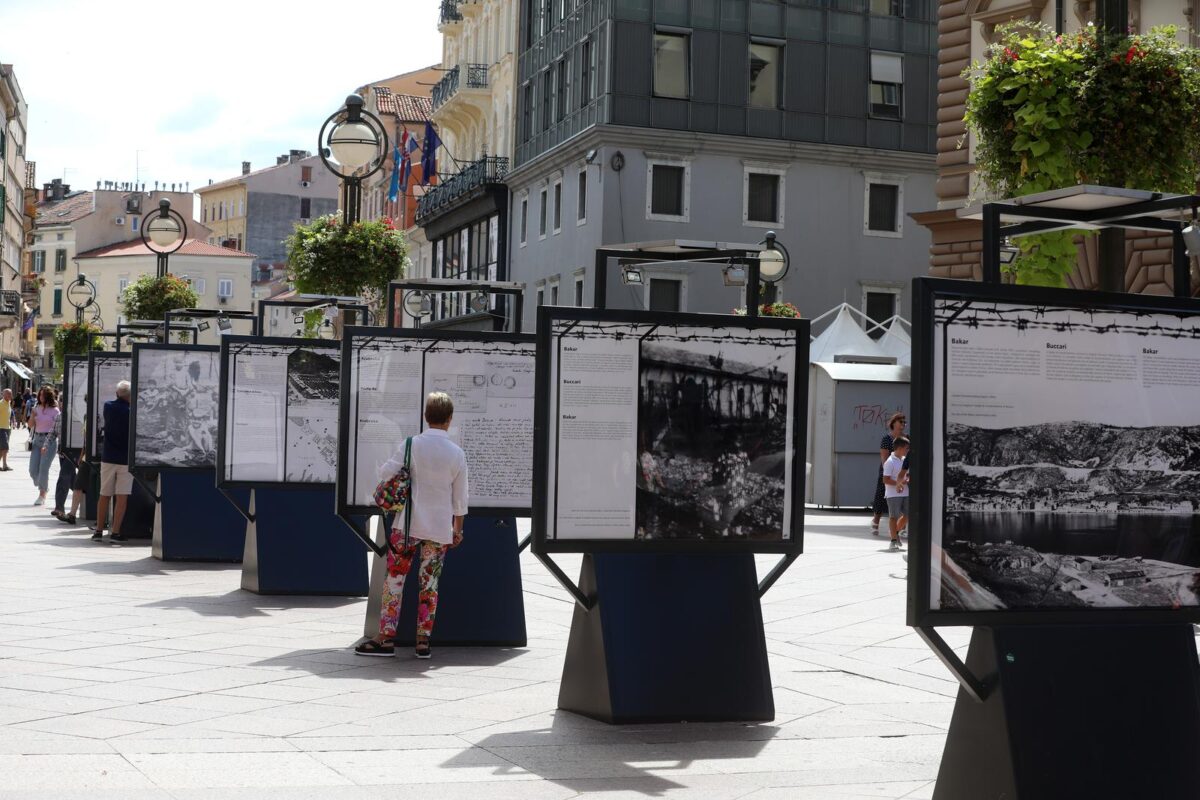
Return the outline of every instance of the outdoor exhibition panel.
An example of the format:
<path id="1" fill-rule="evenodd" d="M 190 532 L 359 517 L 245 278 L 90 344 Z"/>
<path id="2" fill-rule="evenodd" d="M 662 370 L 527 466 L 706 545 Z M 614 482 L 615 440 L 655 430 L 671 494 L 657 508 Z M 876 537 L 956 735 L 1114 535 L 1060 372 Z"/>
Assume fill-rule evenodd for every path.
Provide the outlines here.
<path id="1" fill-rule="evenodd" d="M 397 452 L 407 438 L 425 430 L 423 413 L 426 394 L 436 391 L 447 392 L 455 404 L 449 435 L 466 453 L 470 478 L 470 514 L 478 515 L 491 513 L 528 516 L 531 504 L 533 442 L 535 337 L 477 332 L 434 332 L 416 329 L 349 328 L 342 341 L 342 374 L 338 482 L 339 511 L 368 515 L 379 512 L 372 499 L 380 468 Z"/>
<path id="2" fill-rule="evenodd" d="M 1200 619 L 1200 303 L 1192 300 L 924 279 L 914 281 L 912 513 L 908 619 L 961 683 L 934 798 L 1200 797 L 1200 763 L 1174 755 L 1200 748 L 1200 674 L 1192 625 Z M 939 625 L 976 625 L 965 664 L 936 631 Z"/>
<path id="3" fill-rule="evenodd" d="M 91 460 L 98 463 L 103 435 L 103 408 L 105 403 L 116 398 L 116 389 L 118 382 L 131 380 L 131 353 L 121 353 L 93 351 L 88 354 L 88 375 L 86 399 L 87 405 L 87 435 L 85 439 L 85 454 Z"/>
<path id="4" fill-rule="evenodd" d="M 244 528 L 235 510 L 221 499 L 214 482 L 218 426 L 219 374 L 219 347 L 193 344 L 138 344 L 133 345 L 129 456 L 130 468 L 137 476 L 148 471 L 157 473 L 155 495 L 157 502 L 154 521 L 153 556 L 167 561 L 240 561 L 244 546 Z"/>
<path id="5" fill-rule="evenodd" d="M 64 360 L 63 381 L 63 390 L 60 397 L 61 414 L 64 421 L 60 446 L 63 451 L 78 451 L 84 449 L 84 425 L 87 415 L 88 359 L 86 355 L 67 355 Z"/>
<path id="6" fill-rule="evenodd" d="M 119 382 L 131 380 L 131 352 L 92 351 L 88 355 L 86 406 L 86 427 L 84 445 L 86 458 L 98 467 L 101 461 L 104 432 L 103 408 L 105 403 L 116 399 L 116 387 Z M 121 533 L 132 538 L 151 538 L 156 500 L 153 493 L 135 480 L 123 520 Z M 88 494 L 88 514 L 93 517 L 95 510 L 92 498 L 98 496 L 101 469 L 92 469 L 92 490 Z"/>
<path id="7" fill-rule="evenodd" d="M 455 403 L 449 437 L 463 448 L 468 463 L 470 509 L 464 526 L 464 543 L 450 553 L 441 580 L 443 592 L 438 611 L 438 640 L 440 644 L 490 646 L 524 646 L 526 637 L 516 517 L 530 515 L 532 470 L 535 337 L 498 333 L 367 328 L 349 328 L 342 341 L 342 402 L 339 429 L 338 509 L 343 518 L 379 514 L 370 497 L 379 481 L 379 469 L 403 447 L 406 438 L 421 433 L 426 426 L 423 416 L 425 397 L 432 391 L 445 391 Z M 398 640 L 412 635 L 418 581 L 406 581 Z M 365 624 L 369 636 L 378 632 L 378 605 L 373 592 Z M 381 587 L 385 564 L 382 558 L 373 565 L 372 584 Z M 387 541 L 363 537 L 381 557 L 386 555 Z"/>
<path id="8" fill-rule="evenodd" d="M 130 468 L 135 469 L 172 470 L 211 470 L 215 469 L 219 394 L 219 347 L 187 344 L 139 344 L 132 348 L 130 434 Z"/>
<path id="9" fill-rule="evenodd" d="M 731 551 L 796 554 L 802 550 L 808 322 L 788 319 L 547 307 L 539 311 L 535 457 L 535 550 L 539 552 L 696 552 Z"/>
<path id="10" fill-rule="evenodd" d="M 543 307 L 539 309 L 535 440 L 534 553 L 576 600 L 557 706 L 614 724 L 675 721 L 770 721 L 775 715 L 760 597 L 802 551 L 803 531 L 805 410 L 807 401 L 808 323 L 801 320 Z M 585 552 L 577 586 L 550 557 L 557 552 Z M 782 553 L 783 560 L 761 580 L 757 576 L 754 553 Z"/>
<path id="11" fill-rule="evenodd" d="M 225 488 L 304 484 L 333 485 L 336 475 L 340 345 L 334 341 L 264 337 L 226 336 L 221 345 L 220 429 L 217 448 L 218 483 Z"/>
<path id="12" fill-rule="evenodd" d="M 367 563 L 361 547 L 335 512 L 334 482 L 336 475 L 339 361 L 339 344 L 333 341 L 266 337 L 225 336 L 221 345 L 220 407 L 217 452 L 217 486 L 246 520 L 242 588 L 265 594 L 316 594 L 363 595 L 368 589 Z M 250 489 L 248 502 L 237 495 L 237 489 Z"/>

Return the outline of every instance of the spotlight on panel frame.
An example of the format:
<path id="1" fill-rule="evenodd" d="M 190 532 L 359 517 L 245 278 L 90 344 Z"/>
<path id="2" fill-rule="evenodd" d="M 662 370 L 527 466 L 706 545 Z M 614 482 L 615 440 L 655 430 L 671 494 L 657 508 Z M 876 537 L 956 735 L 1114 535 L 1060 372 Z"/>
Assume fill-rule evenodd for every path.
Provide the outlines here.
<path id="1" fill-rule="evenodd" d="M 479 313 L 486 312 L 489 308 L 489 296 L 486 294 L 481 292 L 474 295 L 471 300 L 470 306 L 473 311 Z"/>
<path id="2" fill-rule="evenodd" d="M 1010 264 L 1014 262 L 1019 253 L 1019 249 L 1006 238 L 1004 243 L 1001 247 L 999 253 L 999 261 L 1003 264 Z"/>
<path id="3" fill-rule="evenodd" d="M 622 283 L 626 285 L 642 285 L 644 282 L 642 271 L 636 266 L 628 265 L 622 268 Z"/>
<path id="4" fill-rule="evenodd" d="M 1184 228 L 1181 232 L 1185 245 L 1185 249 L 1188 255 L 1194 257 L 1200 256 L 1200 226 L 1199 228 L 1194 220 L 1191 224 Z"/>
<path id="5" fill-rule="evenodd" d="M 747 273 L 744 266 L 731 264 L 723 270 L 724 285 L 727 287 L 741 287 L 746 285 L 747 281 Z"/>

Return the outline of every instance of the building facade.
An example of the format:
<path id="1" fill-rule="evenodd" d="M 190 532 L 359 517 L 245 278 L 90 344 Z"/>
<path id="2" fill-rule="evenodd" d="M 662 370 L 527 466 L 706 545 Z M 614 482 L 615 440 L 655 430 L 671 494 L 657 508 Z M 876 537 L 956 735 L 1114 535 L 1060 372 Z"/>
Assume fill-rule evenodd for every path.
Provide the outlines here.
<path id="1" fill-rule="evenodd" d="M 29 308 L 23 297 L 22 287 L 27 236 L 31 223 L 25 200 L 26 174 L 26 160 L 25 155 L 28 109 L 12 65 L 0 64 L 0 110 L 3 114 L 0 130 L 0 388 L 21 389 L 30 379 L 24 328 Z"/>
<path id="2" fill-rule="evenodd" d="M 251 286 L 251 265 L 255 258 L 253 254 L 209 243 L 205 239 L 189 238 L 169 259 L 169 272 L 188 281 L 199 296 L 197 308 L 234 311 L 254 310 Z M 127 286 L 144 276 L 156 274 L 157 256 L 139 239 L 114 244 L 80 253 L 74 259 L 79 271 L 86 275 L 97 287 L 95 312 L 104 320 L 106 330 L 115 330 L 116 325 L 128 322 L 121 308 L 122 293 Z"/>
<path id="3" fill-rule="evenodd" d="M 166 199 L 187 220 L 191 236 L 208 236 L 208 230 L 191 219 L 193 195 L 185 191 L 135 190 L 113 182 L 101 182 L 100 186 L 121 188 L 98 188 L 94 191 L 74 191 L 57 178 L 41 188 L 29 249 L 29 280 L 37 286 L 36 327 L 39 355 L 33 364 L 47 375 L 52 368 L 53 332 L 61 323 L 76 321 L 76 311 L 67 298 L 70 285 L 81 273 L 77 255 L 120 243 L 135 242 L 141 245 L 141 226 L 144 215 L 157 209 L 160 201 Z M 113 313 L 105 314 L 124 288 L 115 277 L 89 273 L 84 268 L 83 273 L 96 287 L 98 305 L 88 309 L 84 318 L 110 327 L 117 321 Z"/>
<path id="4" fill-rule="evenodd" d="M 969 85 L 963 73 L 972 62 L 984 59 L 998 26 L 1015 21 L 1031 20 L 1068 33 L 1094 22 L 1096 5 L 1088 0 L 1067 4 L 1036 0 L 938 0 L 937 167 L 936 203 L 920 210 L 913 218 L 931 232 L 929 271 L 934 276 L 980 280 L 982 276 L 982 229 L 979 221 L 958 219 L 958 210 L 989 195 L 975 180 L 972 142 L 963 120 Z M 1126 231 L 1126 289 L 1131 292 L 1165 295 L 1173 294 L 1172 238 L 1134 230 Z M 1129 31 L 1147 31 L 1156 26 L 1176 25 L 1180 41 L 1196 47 L 1196 3 L 1192 0 L 1178 4 L 1152 0 L 1129 0 Z M 1098 289 L 1097 249 L 1098 237 L 1086 237 L 1081 243 L 1078 269 L 1067 280 L 1073 288 Z M 1200 287 L 1193 258 L 1192 287 Z"/>
<path id="5" fill-rule="evenodd" d="M 424 240 L 410 253 L 414 273 L 426 277 L 466 280 L 508 280 L 510 195 L 505 182 L 512 156 L 518 10 L 516 0 L 443 0 L 439 27 L 443 35 L 443 76 L 432 91 L 432 117 L 441 140 L 436 185 L 427 186 L 419 197 L 415 221 L 422 229 Z M 473 311 L 467 293 L 447 293 L 435 296 L 432 317 L 422 324 L 496 329 L 503 326 L 504 300 L 493 301 L 487 311 Z"/>
<path id="6" fill-rule="evenodd" d="M 303 150 L 293 150 L 278 157 L 274 166 L 252 171 L 250 162 L 242 162 L 242 174 L 237 177 L 207 185 L 197 190 L 200 200 L 200 221 L 212 230 L 208 243 L 255 254 L 253 270 L 259 275 L 283 269 L 286 263 L 286 253 L 283 242 L 298 224 L 308 224 L 313 218 L 336 212 L 339 207 L 338 179 L 325 168 L 319 157 Z"/>
<path id="7" fill-rule="evenodd" d="M 366 110 L 378 116 L 385 126 L 393 148 L 402 146 L 405 133 L 419 143 L 423 141 L 425 126 L 432 112 L 431 91 L 442 76 L 440 65 L 425 68 L 361 87 L 356 92 L 364 98 Z M 407 187 L 398 193 L 397 200 L 389 200 L 390 191 L 394 169 L 394 150 L 390 150 L 384 167 L 363 182 L 362 219 L 375 220 L 386 217 L 392 219 L 398 228 L 406 231 L 414 227 L 422 173 L 419 151 L 413 153 L 411 175 Z"/>
<path id="8" fill-rule="evenodd" d="M 510 227 L 511 279 L 529 283 L 524 325 L 531 328 L 537 304 L 591 305 L 595 298 L 595 250 L 621 248 L 645 264 L 641 286 L 622 286 L 619 270 L 609 267 L 608 306 L 726 313 L 744 303 L 744 290 L 725 287 L 720 264 L 655 263 L 655 253 L 757 248 L 771 229 L 791 253 L 790 271 L 777 290 L 810 317 L 848 300 L 879 320 L 907 311 L 909 280 L 925 271 L 929 235 L 905 217 L 934 201 L 935 28 L 933 7 L 927 0 L 848 0 L 834 4 L 793 0 L 695 0 L 691 3 L 637 0 L 524 0 L 520 1 L 515 163 L 505 180 L 512 193 Z"/>

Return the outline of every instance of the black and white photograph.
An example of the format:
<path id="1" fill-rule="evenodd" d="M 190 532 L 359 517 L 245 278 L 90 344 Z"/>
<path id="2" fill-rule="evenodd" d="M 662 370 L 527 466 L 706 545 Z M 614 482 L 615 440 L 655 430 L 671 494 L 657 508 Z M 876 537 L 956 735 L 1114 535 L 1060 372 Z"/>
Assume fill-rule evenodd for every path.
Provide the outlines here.
<path id="1" fill-rule="evenodd" d="M 64 390 L 61 399 L 61 404 L 64 421 L 62 446 L 64 450 L 82 449 L 84 442 L 83 435 L 87 414 L 87 386 L 88 364 L 86 357 L 68 357 L 64 369 Z"/>
<path id="2" fill-rule="evenodd" d="M 176 346 L 172 349 L 137 349 L 135 353 L 137 382 L 135 412 L 131 420 L 134 430 L 135 449 L 131 456 L 133 464 L 140 467 L 204 468 L 215 466 L 219 391 L 219 360 L 217 351 Z"/>
<path id="3" fill-rule="evenodd" d="M 784 539 L 787 527 L 791 381 L 795 356 L 793 335 L 774 330 L 692 329 L 679 327 L 644 338 L 640 348 L 638 384 L 636 539 L 737 539 L 775 541 Z"/>
<path id="4" fill-rule="evenodd" d="M 297 349 L 287 357 L 287 416 L 284 479 L 289 482 L 333 483 L 336 477 L 340 363 L 340 355 L 337 350 Z"/>
<path id="5" fill-rule="evenodd" d="M 1200 362 L 1191 330 L 1200 320 L 1132 312 L 988 305 L 941 323 L 935 346 L 945 379 L 944 398 L 937 387 L 942 447 L 935 447 L 935 466 L 941 461 L 941 524 L 934 537 L 940 608 L 947 610 L 1004 610 L 1143 607 L 1168 608 L 1200 605 Z M 958 308 L 941 307 L 938 314 L 948 320 Z"/>

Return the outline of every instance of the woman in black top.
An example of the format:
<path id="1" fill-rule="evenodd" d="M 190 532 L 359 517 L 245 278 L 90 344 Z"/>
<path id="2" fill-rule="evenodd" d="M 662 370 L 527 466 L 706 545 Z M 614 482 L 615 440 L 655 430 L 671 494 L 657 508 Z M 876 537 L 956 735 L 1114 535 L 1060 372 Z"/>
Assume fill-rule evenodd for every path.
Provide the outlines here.
<path id="1" fill-rule="evenodd" d="M 888 432 L 882 438 L 880 444 L 880 465 L 878 473 L 876 489 L 873 504 L 873 517 L 871 527 L 873 535 L 878 535 L 881 517 L 887 513 L 882 471 L 883 464 L 891 454 L 894 448 L 894 440 L 903 434 L 906 423 L 906 417 L 901 413 L 895 413 L 888 421 Z"/>

